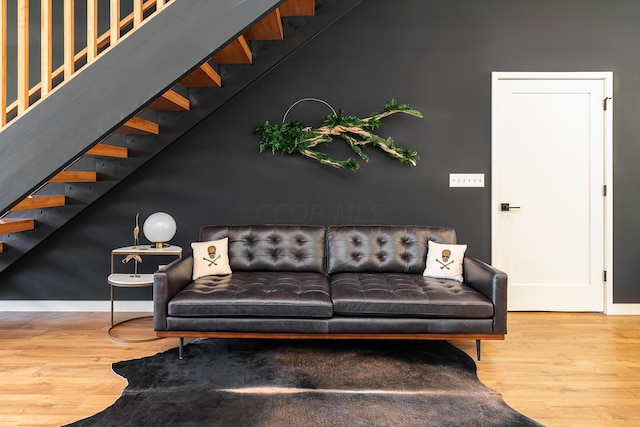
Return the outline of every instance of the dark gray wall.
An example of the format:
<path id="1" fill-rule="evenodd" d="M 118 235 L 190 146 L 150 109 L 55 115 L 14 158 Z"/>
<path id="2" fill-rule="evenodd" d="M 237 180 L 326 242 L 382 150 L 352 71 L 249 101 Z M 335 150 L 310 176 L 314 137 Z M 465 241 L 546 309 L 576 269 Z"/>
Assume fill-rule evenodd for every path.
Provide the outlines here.
<path id="1" fill-rule="evenodd" d="M 144 218 L 158 209 L 174 215 L 180 229 L 173 243 L 183 246 L 187 253 L 202 224 L 239 223 L 305 223 L 309 224 L 362 223 L 445 225 L 457 228 L 459 240 L 469 244 L 469 253 L 490 261 L 491 71 L 614 71 L 614 194 L 615 303 L 640 303 L 634 247 L 639 229 L 640 203 L 635 195 L 640 169 L 636 166 L 640 151 L 637 141 L 640 94 L 640 57 L 635 46 L 640 38 L 640 2 L 633 0 L 441 0 L 364 0 L 359 6 L 197 126 L 192 131 L 4 273 L 0 280 L 0 299 L 108 299 L 109 249 L 129 244 L 136 211 Z M 251 131 L 266 120 L 278 123 L 287 108 L 300 97 L 320 97 L 349 115 L 366 116 L 394 97 L 423 112 L 424 120 L 401 115 L 388 117 L 378 134 L 393 137 L 399 146 L 417 150 L 423 156 L 415 168 L 406 167 L 368 146 L 369 161 L 357 173 L 328 168 L 306 158 L 258 152 L 259 136 Z M 486 173 L 486 188 L 448 189 L 449 172 Z M 327 111 L 321 104 L 303 103 L 295 108 L 288 118 L 317 126 Z M 336 140 L 329 149 L 337 156 L 349 156 L 342 140 Z M 144 268 L 156 267 L 157 262 L 149 258 Z M 131 298 L 148 298 L 149 294 L 142 291 Z"/>

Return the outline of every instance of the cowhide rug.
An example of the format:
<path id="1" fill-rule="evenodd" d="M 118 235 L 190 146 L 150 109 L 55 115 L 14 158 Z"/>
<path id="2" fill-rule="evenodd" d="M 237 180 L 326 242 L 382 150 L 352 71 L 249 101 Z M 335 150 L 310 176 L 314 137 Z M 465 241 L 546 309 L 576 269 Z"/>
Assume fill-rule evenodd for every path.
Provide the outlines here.
<path id="1" fill-rule="evenodd" d="M 115 403 L 100 413 L 70 425 L 79 426 L 275 426 L 281 427 L 324 426 L 537 426 L 541 425 L 508 407 L 499 394 L 483 385 L 477 378 L 475 360 L 449 343 L 437 341 L 307 341 L 227 340 L 205 339 L 185 346 L 185 358 L 180 361 L 176 348 L 147 358 L 114 363 L 113 371 L 127 379 L 129 384 Z"/>

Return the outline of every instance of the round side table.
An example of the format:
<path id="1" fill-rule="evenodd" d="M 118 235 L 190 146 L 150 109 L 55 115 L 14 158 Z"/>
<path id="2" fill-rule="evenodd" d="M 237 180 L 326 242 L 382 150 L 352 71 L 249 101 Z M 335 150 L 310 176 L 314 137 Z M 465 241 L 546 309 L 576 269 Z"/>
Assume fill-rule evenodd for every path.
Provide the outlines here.
<path id="1" fill-rule="evenodd" d="M 130 321 L 145 318 L 153 318 L 153 316 L 142 316 L 129 319 L 114 324 L 114 287 L 128 288 L 145 287 L 153 286 L 153 274 L 121 273 L 115 273 L 115 265 L 114 261 L 116 257 L 126 257 L 130 255 L 147 256 L 159 256 L 182 257 L 182 248 L 174 245 L 165 245 L 161 247 L 157 247 L 154 245 L 136 245 L 116 248 L 111 251 L 111 273 L 108 277 L 108 282 L 110 286 L 111 304 L 111 326 L 108 331 L 108 336 L 115 341 L 127 343 L 132 343 L 147 342 L 161 339 L 161 337 L 154 337 L 146 339 L 131 339 L 118 338 L 112 334 L 112 330 L 116 327 Z M 134 271 L 137 272 L 138 261 L 133 260 L 135 264 Z M 122 259 L 125 264 L 127 259 Z"/>
<path id="2" fill-rule="evenodd" d="M 117 287 L 127 288 L 148 287 L 153 285 L 153 274 L 139 274 L 113 273 L 108 276 L 108 282 L 110 286 L 111 304 L 111 326 L 108 331 L 108 336 L 114 341 L 126 343 L 137 343 L 154 341 L 162 338 L 159 337 L 154 337 L 142 339 L 126 339 L 114 336 L 111 331 L 118 326 L 131 321 L 146 318 L 153 318 L 153 315 L 148 315 L 136 317 L 124 320 L 114 324 L 114 288 Z"/>

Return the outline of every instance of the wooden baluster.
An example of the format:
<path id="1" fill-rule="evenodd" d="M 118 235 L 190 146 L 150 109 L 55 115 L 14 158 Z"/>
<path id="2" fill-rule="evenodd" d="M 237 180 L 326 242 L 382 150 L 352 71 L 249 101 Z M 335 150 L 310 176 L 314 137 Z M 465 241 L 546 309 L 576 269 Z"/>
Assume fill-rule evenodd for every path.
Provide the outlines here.
<path id="1" fill-rule="evenodd" d="M 133 25 L 134 23 L 134 28 L 138 27 L 142 22 L 143 18 L 143 0 L 134 0 L 134 18 Z"/>
<path id="2" fill-rule="evenodd" d="M 18 114 L 24 112 L 29 105 L 29 98 L 28 94 L 29 90 L 29 0 L 18 0 L 18 33 L 17 38 L 18 48 L 17 57 L 18 61 L 17 86 Z"/>
<path id="3" fill-rule="evenodd" d="M 165 5 L 165 0 L 157 0 L 156 3 L 156 10 L 158 11 L 162 9 Z"/>
<path id="4" fill-rule="evenodd" d="M 51 42 L 52 38 L 52 5 L 51 0 L 41 0 L 41 74 L 41 99 L 45 97 L 52 89 L 52 46 Z"/>
<path id="5" fill-rule="evenodd" d="M 114 46 L 118 42 L 120 35 L 120 0 L 111 0 L 110 5 L 110 47 Z"/>
<path id="6" fill-rule="evenodd" d="M 64 3 L 64 77 L 65 81 L 71 77 L 75 70 L 74 56 L 75 52 L 74 31 L 75 33 L 74 16 L 74 4 L 75 0 L 65 0 Z"/>
<path id="7" fill-rule="evenodd" d="M 97 55 L 98 49 L 98 0 L 87 0 L 87 64 L 91 63 Z"/>
<path id="8" fill-rule="evenodd" d="M 7 90 L 7 38 L 6 34 L 7 18 L 7 7 L 6 0 L 0 0 L 0 128 L 6 124 L 6 120 L 7 110 L 6 112 L 7 102 L 6 92 Z"/>

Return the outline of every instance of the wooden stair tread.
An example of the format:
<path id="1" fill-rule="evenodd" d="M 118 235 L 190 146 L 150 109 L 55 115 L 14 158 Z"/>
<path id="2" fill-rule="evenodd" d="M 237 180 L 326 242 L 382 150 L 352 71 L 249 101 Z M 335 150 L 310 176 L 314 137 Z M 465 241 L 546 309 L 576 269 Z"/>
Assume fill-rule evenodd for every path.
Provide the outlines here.
<path id="1" fill-rule="evenodd" d="M 279 8 L 281 16 L 315 16 L 315 0 L 289 0 L 282 4 Z"/>
<path id="2" fill-rule="evenodd" d="M 149 120 L 137 117 L 133 117 L 126 122 L 126 123 L 116 130 L 117 133 L 126 134 L 156 135 L 160 134 L 159 133 L 159 125 L 156 123 Z"/>
<path id="3" fill-rule="evenodd" d="M 4 246 L 3 242 L 0 242 L 0 253 L 3 253 L 4 251 Z"/>
<path id="4" fill-rule="evenodd" d="M 50 195 L 48 196 L 30 196 L 24 199 L 10 210 L 13 211 L 45 208 L 65 206 L 65 195 Z"/>
<path id="5" fill-rule="evenodd" d="M 207 63 L 203 63 L 180 82 L 184 86 L 188 88 L 207 87 L 221 87 L 221 77 L 211 65 Z"/>
<path id="6" fill-rule="evenodd" d="M 97 182 L 97 173 L 92 171 L 62 171 L 49 180 L 49 182 L 68 182 L 66 183 L 75 182 Z"/>
<path id="7" fill-rule="evenodd" d="M 34 219 L 22 219 L 7 218 L 3 219 L 0 219 L 0 234 L 7 234 L 17 232 L 32 230 L 35 228 L 35 223 Z"/>
<path id="8" fill-rule="evenodd" d="M 86 152 L 87 155 L 104 157 L 121 158 L 128 158 L 128 149 L 125 147 L 103 144 L 98 144 Z"/>
<path id="9" fill-rule="evenodd" d="M 282 40 L 284 37 L 282 22 L 279 9 L 276 9 L 264 18 L 248 30 L 245 34 L 246 38 L 250 40 Z"/>
<path id="10" fill-rule="evenodd" d="M 170 89 L 157 98 L 150 104 L 148 108 L 155 111 L 188 111 L 190 108 L 190 104 L 189 100 L 173 90 Z"/>
<path id="11" fill-rule="evenodd" d="M 214 61 L 219 64 L 251 64 L 253 59 L 251 50 L 245 37 L 242 35 L 229 43 L 212 57 Z"/>

